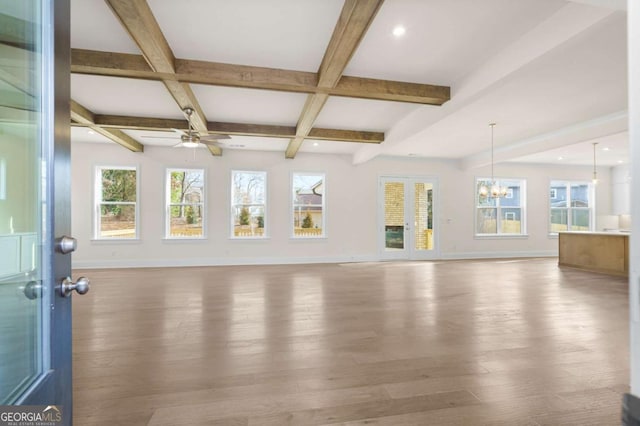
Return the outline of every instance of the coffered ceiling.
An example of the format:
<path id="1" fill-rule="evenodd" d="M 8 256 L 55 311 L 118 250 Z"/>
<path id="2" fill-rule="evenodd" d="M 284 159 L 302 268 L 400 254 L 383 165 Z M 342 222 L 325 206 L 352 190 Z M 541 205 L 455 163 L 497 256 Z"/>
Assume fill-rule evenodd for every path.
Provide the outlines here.
<path id="1" fill-rule="evenodd" d="M 278 151 L 294 161 L 298 152 L 351 154 L 356 164 L 382 155 L 453 159 L 466 169 L 488 163 L 490 138 L 488 123 L 496 121 L 496 157 L 499 161 L 556 162 L 572 153 L 572 164 L 591 164 L 593 141 L 600 140 L 618 155 L 600 164 L 626 162 L 626 15 L 623 2 L 615 0 L 320 0 L 185 0 L 178 2 L 159 0 L 72 0 L 72 97 L 75 102 L 73 142 L 118 142 L 140 152 L 148 145 L 171 146 L 176 144 L 174 128 L 187 128 L 181 109 L 186 106 L 196 109 L 195 127 L 202 132 L 230 134 L 232 138 L 211 149 L 212 155 L 224 155 L 226 149 Z M 398 25 L 406 29 L 402 37 L 392 35 Z"/>

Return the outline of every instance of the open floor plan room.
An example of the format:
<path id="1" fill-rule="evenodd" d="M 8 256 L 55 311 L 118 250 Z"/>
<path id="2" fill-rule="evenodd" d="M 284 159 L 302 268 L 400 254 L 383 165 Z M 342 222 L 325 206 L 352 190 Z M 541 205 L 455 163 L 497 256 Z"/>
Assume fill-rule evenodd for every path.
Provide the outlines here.
<path id="1" fill-rule="evenodd" d="M 329 424 L 434 425 L 619 425 L 622 393 L 629 391 L 628 296 L 627 279 L 557 267 L 557 259 L 526 259 L 423 262 L 383 262 L 331 264 L 129 269 L 75 271 L 92 277 L 92 291 L 74 306 L 74 425 L 324 425 Z"/>

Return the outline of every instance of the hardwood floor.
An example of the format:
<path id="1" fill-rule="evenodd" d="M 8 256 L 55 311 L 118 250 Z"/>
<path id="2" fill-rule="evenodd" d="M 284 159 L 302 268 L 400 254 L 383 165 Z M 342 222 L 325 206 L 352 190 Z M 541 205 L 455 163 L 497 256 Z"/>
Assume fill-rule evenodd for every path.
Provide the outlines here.
<path id="1" fill-rule="evenodd" d="M 621 394 L 629 388 L 627 279 L 558 268 L 556 258 L 494 261 L 399 262 L 348 264 L 104 270 L 76 271 L 75 276 L 86 275 L 93 281 L 89 294 L 74 298 L 74 424 L 78 426 L 105 425 L 365 425 L 620 425 Z"/>

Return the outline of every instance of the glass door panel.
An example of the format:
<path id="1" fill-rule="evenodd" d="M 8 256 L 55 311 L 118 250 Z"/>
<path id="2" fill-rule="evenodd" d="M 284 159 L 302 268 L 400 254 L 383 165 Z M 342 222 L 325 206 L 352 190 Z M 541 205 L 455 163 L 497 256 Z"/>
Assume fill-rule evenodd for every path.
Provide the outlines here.
<path id="1" fill-rule="evenodd" d="M 43 207 L 46 200 L 42 191 L 46 186 L 42 163 L 42 135 L 46 125 L 43 121 L 42 107 L 43 103 L 41 80 L 42 61 L 41 12 L 39 2 L 16 2 L 10 6 L 5 3 L 0 11 L 0 26 L 8 30 L 0 30 L 0 249 L 0 261 L 0 404 L 13 404 L 49 366 L 44 352 L 49 334 L 47 317 L 48 305 L 42 296 L 43 280 L 43 261 L 44 234 Z"/>
<path id="2" fill-rule="evenodd" d="M 414 218 L 415 241 L 414 250 L 433 250 L 434 246 L 433 241 L 433 212 L 432 208 L 433 198 L 433 187 L 432 183 L 418 182 L 413 183 L 414 191 L 414 209 L 415 213 Z"/>
<path id="3" fill-rule="evenodd" d="M 389 251 L 396 252 L 405 250 L 405 186 L 404 182 L 397 182 L 389 181 L 384 183 L 384 250 Z"/>

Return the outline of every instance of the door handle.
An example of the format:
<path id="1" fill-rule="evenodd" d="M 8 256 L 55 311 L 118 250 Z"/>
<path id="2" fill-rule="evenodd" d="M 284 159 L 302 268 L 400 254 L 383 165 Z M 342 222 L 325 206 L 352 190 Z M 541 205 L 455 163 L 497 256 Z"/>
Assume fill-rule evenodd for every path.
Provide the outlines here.
<path id="1" fill-rule="evenodd" d="M 63 297 L 70 297 L 71 293 L 75 290 L 78 294 L 83 295 L 87 293 L 90 289 L 90 281 L 85 277 L 81 277 L 74 283 L 70 277 L 66 277 L 60 285 L 60 292 Z"/>

